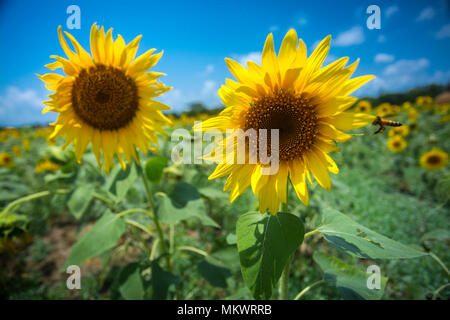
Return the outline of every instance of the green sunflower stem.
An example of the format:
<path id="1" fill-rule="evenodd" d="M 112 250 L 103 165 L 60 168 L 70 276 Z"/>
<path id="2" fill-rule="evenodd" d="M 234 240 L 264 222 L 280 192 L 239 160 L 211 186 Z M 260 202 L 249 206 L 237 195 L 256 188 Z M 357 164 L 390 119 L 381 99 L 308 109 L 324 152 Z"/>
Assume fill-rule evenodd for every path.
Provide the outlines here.
<path id="1" fill-rule="evenodd" d="M 281 275 L 279 282 L 279 294 L 280 300 L 288 300 L 288 290 L 289 278 L 290 266 L 294 256 L 294 254 L 292 254 L 288 259 Z M 286 190 L 286 202 L 281 204 L 281 211 L 284 212 L 288 212 L 288 199 L 289 187 L 289 183 L 287 183 Z"/>
<path id="2" fill-rule="evenodd" d="M 170 254 L 165 243 L 163 234 L 159 219 L 156 213 L 156 208 L 151 190 L 146 177 L 145 178 L 145 173 L 141 165 L 141 161 L 140 161 L 138 152 L 136 149 L 137 164 L 140 168 L 140 173 L 150 205 L 151 209 L 151 217 L 155 224 L 157 231 L 161 247 L 162 253 L 165 257 L 168 271 L 171 272 L 172 270 L 172 266 Z"/>

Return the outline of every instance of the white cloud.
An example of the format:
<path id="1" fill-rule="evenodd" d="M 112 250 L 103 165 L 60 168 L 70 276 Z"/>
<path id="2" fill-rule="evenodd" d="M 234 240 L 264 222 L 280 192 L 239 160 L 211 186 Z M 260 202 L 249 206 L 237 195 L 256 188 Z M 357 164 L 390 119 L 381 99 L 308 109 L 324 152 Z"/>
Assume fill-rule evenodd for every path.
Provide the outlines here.
<path id="1" fill-rule="evenodd" d="M 275 25 L 271 26 L 270 26 L 269 30 L 271 31 L 269 32 L 274 32 L 280 29 L 279 28 L 279 27 Z"/>
<path id="2" fill-rule="evenodd" d="M 299 25 L 306 25 L 308 22 L 306 18 L 303 17 L 301 18 L 297 21 Z"/>
<path id="3" fill-rule="evenodd" d="M 388 7 L 385 12 L 386 17 L 388 17 L 388 18 L 393 15 L 393 14 L 399 10 L 398 6 L 394 5 L 389 7 Z"/>
<path id="4" fill-rule="evenodd" d="M 201 95 L 204 97 L 207 97 L 217 92 L 217 85 L 215 81 L 210 80 L 206 80 L 203 84 L 203 87 L 201 91 Z"/>
<path id="5" fill-rule="evenodd" d="M 208 107 L 214 107 L 220 105 L 220 100 L 217 92 L 219 88 L 218 84 L 212 80 L 206 80 L 200 87 L 192 89 L 193 88 L 185 89 L 176 89 L 172 90 L 155 99 L 163 103 L 164 103 L 172 108 L 171 112 L 180 112 L 185 111 L 190 103 L 196 102 L 200 102 L 204 103 Z"/>
<path id="6" fill-rule="evenodd" d="M 339 34 L 334 42 L 336 46 L 341 46 L 345 47 L 346 46 L 357 45 L 363 43 L 365 39 L 363 30 L 361 26 L 355 26 L 349 30 L 343 32 Z"/>
<path id="7" fill-rule="evenodd" d="M 419 15 L 416 19 L 416 21 L 423 21 L 432 19 L 435 15 L 435 10 L 431 7 L 427 7 L 421 11 Z"/>
<path id="8" fill-rule="evenodd" d="M 449 38 L 450 36 L 450 24 L 446 24 L 448 25 L 444 25 L 436 34 L 436 38 L 439 39 Z"/>
<path id="9" fill-rule="evenodd" d="M 359 97 L 368 95 L 373 96 L 385 92 L 405 91 L 414 87 L 434 83 L 439 83 L 444 84 L 450 82 L 450 70 L 444 71 L 440 70 L 430 73 L 426 70 L 429 66 L 429 61 L 424 58 L 413 60 L 400 60 L 387 66 L 376 78 L 357 90 L 354 94 Z"/>
<path id="10" fill-rule="evenodd" d="M 395 57 L 392 55 L 384 53 L 380 53 L 375 56 L 374 61 L 377 63 L 389 63 L 393 61 Z"/>
<path id="11" fill-rule="evenodd" d="M 181 90 L 177 89 L 174 89 L 155 99 L 171 107 L 174 112 L 182 111 L 190 100 L 187 100 L 185 95 L 183 94 Z"/>
<path id="12" fill-rule="evenodd" d="M 380 43 L 384 43 L 386 41 L 386 37 L 383 35 L 379 35 L 377 41 Z"/>
<path id="13" fill-rule="evenodd" d="M 43 123 L 54 120 L 56 118 L 55 114 L 49 113 L 42 115 L 41 111 L 45 107 L 42 102 L 49 99 L 46 98 L 44 93 L 41 94 L 32 89 L 25 89 L 23 90 L 14 86 L 10 86 L 6 88 L 6 90 L 0 97 L 0 125 L 22 125 L 36 123 Z"/>
<path id="14" fill-rule="evenodd" d="M 387 66 L 383 72 L 384 75 L 389 76 L 397 76 L 403 74 L 405 75 L 415 73 L 424 69 L 428 67 L 430 63 L 428 59 L 424 58 L 414 60 L 409 60 L 403 59 L 396 62 L 392 64 Z"/>
<path id="15" fill-rule="evenodd" d="M 232 55 L 233 58 L 238 61 L 241 65 L 246 67 L 247 65 L 247 61 L 252 61 L 258 64 L 259 65 L 261 65 L 262 53 L 260 52 L 251 52 L 246 54 L 240 55 L 236 54 Z"/>

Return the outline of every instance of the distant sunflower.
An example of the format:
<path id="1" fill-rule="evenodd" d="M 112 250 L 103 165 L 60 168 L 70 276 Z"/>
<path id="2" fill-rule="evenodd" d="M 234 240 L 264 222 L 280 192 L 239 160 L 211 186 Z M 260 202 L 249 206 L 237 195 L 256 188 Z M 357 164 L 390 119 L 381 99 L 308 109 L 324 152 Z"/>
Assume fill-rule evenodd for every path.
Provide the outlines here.
<path id="1" fill-rule="evenodd" d="M 370 113 L 372 109 L 372 107 L 370 101 L 366 100 L 363 100 L 359 101 L 356 107 L 356 112 L 365 113 Z"/>
<path id="2" fill-rule="evenodd" d="M 13 145 L 12 148 L 13 153 L 16 158 L 21 157 L 22 155 L 22 151 L 19 145 Z"/>
<path id="3" fill-rule="evenodd" d="M 426 169 L 432 171 L 438 170 L 444 167 L 445 167 L 448 162 L 448 154 L 440 149 L 434 148 L 432 150 L 425 153 L 421 156 L 420 161 L 421 166 Z"/>
<path id="4" fill-rule="evenodd" d="M 0 154 L 0 166 L 2 167 L 9 168 L 13 166 L 14 164 L 14 162 L 10 154 L 5 152 L 1 153 Z"/>
<path id="5" fill-rule="evenodd" d="M 413 107 L 411 107 L 408 112 L 408 119 L 411 123 L 415 123 L 416 122 L 418 117 L 418 113 L 417 109 L 416 109 Z"/>
<path id="6" fill-rule="evenodd" d="M 376 114 L 381 117 L 383 117 L 392 113 L 391 105 L 388 103 L 381 103 L 376 109 Z"/>
<path id="7" fill-rule="evenodd" d="M 416 104 L 422 108 L 422 109 L 426 110 L 430 110 L 432 106 L 433 102 L 433 98 L 429 96 L 418 96 L 416 99 Z"/>
<path id="8" fill-rule="evenodd" d="M 170 124 L 169 119 L 162 114 L 160 110 L 169 110 L 169 107 L 152 99 L 171 89 L 156 80 L 164 73 L 146 72 L 155 65 L 164 53 L 152 54 L 156 49 L 152 49 L 135 59 L 141 35 L 126 45 L 120 34 L 114 42 L 111 29 L 106 33 L 95 24 L 91 28 L 90 39 L 92 56 L 82 48 L 73 36 L 65 32 L 76 52 L 72 51 L 67 44 L 60 27 L 58 29 L 60 43 L 69 60 L 56 56 L 50 56 L 58 61 L 45 66 L 52 70 L 62 67 L 66 76 L 55 74 L 47 74 L 38 77 L 47 84 L 47 88 L 56 92 L 48 97 L 52 99 L 43 103 L 47 105 L 43 112 L 51 111 L 59 113 L 57 121 L 52 124 L 56 128 L 49 137 L 51 139 L 59 135 L 66 137 L 64 148 L 74 141 L 77 161 L 81 162 L 82 156 L 90 141 L 100 168 L 101 164 L 101 150 L 103 154 L 103 162 L 107 172 L 112 167 L 115 154 L 124 170 L 126 166 L 125 160 L 130 163 L 132 157 L 136 159 L 135 146 L 146 153 L 150 145 L 157 145 L 156 132 L 163 132 L 163 126 Z"/>
<path id="9" fill-rule="evenodd" d="M 257 164 L 229 164 L 217 158 L 217 154 L 221 154 L 228 138 L 217 144 L 215 150 L 204 159 L 215 159 L 219 163 L 209 179 L 228 176 L 223 191 L 230 190 L 230 202 L 232 202 L 250 186 L 259 199 L 259 210 L 263 213 L 269 209 L 272 214 L 276 214 L 281 202 L 286 202 L 286 188 L 289 177 L 299 198 L 306 206 L 308 202 L 307 178 L 311 183 L 311 173 L 323 188 L 331 190 L 330 172 L 336 175 L 339 171 L 337 165 L 328 154 L 336 149 L 334 141 L 344 142 L 352 137 L 342 131 L 364 126 L 371 123 L 375 117 L 371 115 L 344 111 L 351 107 L 358 99 L 347 95 L 375 77 L 370 75 L 349 79 L 357 67 L 358 61 L 346 67 L 349 58 L 342 58 L 321 69 L 321 67 L 328 53 L 331 37 L 327 36 L 307 59 L 305 42 L 298 40 L 295 30 L 291 29 L 286 35 L 277 56 L 275 52 L 272 34 L 267 37 L 262 55 L 262 66 L 248 60 L 247 69 L 231 59 L 226 59 L 226 63 L 238 82 L 226 78 L 226 83 L 218 92 L 226 108 L 217 116 L 202 123 L 201 130 L 217 129 L 224 132 L 228 129 L 242 129 L 241 133 L 253 128 L 259 137 L 259 129 L 279 129 L 279 170 L 274 174 L 266 175 L 261 172 L 264 166 L 258 158 Z M 200 130 L 200 126 L 196 125 L 194 130 Z M 270 154 L 270 142 L 267 147 Z"/>
<path id="10" fill-rule="evenodd" d="M 35 172 L 38 173 L 50 171 L 58 171 L 61 167 L 59 164 L 55 163 L 50 160 L 43 160 L 39 162 L 38 162 L 35 168 Z"/>
<path id="11" fill-rule="evenodd" d="M 396 135 L 395 136 L 388 138 L 387 142 L 388 148 L 391 152 L 400 152 L 404 150 L 407 146 L 407 142 L 402 136 Z"/>
<path id="12" fill-rule="evenodd" d="M 407 101 L 402 104 L 402 109 L 404 110 L 408 110 L 410 109 L 412 105 L 411 102 Z"/>
<path id="13" fill-rule="evenodd" d="M 30 140 L 28 138 L 24 138 L 23 140 L 22 138 L 22 144 L 23 148 L 25 151 L 29 151 L 30 149 L 31 143 L 30 145 Z"/>
<path id="14" fill-rule="evenodd" d="M 409 131 L 409 127 L 407 125 L 403 125 L 399 127 L 394 127 L 389 129 L 389 136 L 391 137 L 397 135 L 403 136 L 404 137 L 408 135 L 410 130 Z"/>

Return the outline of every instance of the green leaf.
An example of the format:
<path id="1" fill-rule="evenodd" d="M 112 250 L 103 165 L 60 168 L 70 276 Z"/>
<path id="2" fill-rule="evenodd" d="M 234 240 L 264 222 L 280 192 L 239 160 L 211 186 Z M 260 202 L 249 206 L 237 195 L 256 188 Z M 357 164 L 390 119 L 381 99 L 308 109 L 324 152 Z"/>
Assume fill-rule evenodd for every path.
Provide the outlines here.
<path id="1" fill-rule="evenodd" d="M 232 275 L 230 269 L 224 267 L 218 264 L 212 259 L 205 258 L 207 259 L 203 259 L 197 267 L 197 269 L 201 276 L 207 280 L 212 286 L 223 288 L 227 287 L 226 279 Z"/>
<path id="2" fill-rule="evenodd" d="M 322 225 L 315 230 L 322 233 L 327 242 L 339 250 L 345 253 L 355 257 L 373 259 L 388 259 L 413 258 L 428 255 L 426 253 L 390 239 L 367 228 L 355 222 L 343 214 L 333 209 L 325 209 L 323 213 L 323 218 Z"/>
<path id="3" fill-rule="evenodd" d="M 125 231 L 126 225 L 124 221 L 108 209 L 103 215 L 95 224 L 73 247 L 66 263 L 66 266 L 73 265 L 79 265 L 87 259 L 98 255 L 109 249 L 113 248 L 115 246 L 119 239 Z"/>
<path id="4" fill-rule="evenodd" d="M 167 299 L 168 292 L 171 285 L 177 286 L 180 281 L 179 277 L 171 273 L 164 270 L 160 267 L 156 261 L 152 261 L 152 275 L 151 279 L 152 293 L 152 299 L 157 300 L 163 300 Z"/>
<path id="5" fill-rule="evenodd" d="M 183 220 L 194 217 L 199 219 L 202 224 L 219 228 L 221 227 L 206 214 L 205 206 L 202 199 L 198 199 L 194 201 L 189 201 L 187 205 L 181 208 L 178 208 L 174 206 L 172 201 L 166 194 L 162 193 L 155 194 L 159 199 L 159 205 L 157 210 L 159 219 L 162 223 L 171 224 L 175 224 Z"/>
<path id="6" fill-rule="evenodd" d="M 139 267 L 137 263 L 131 263 L 125 267 L 122 271 L 120 275 L 121 281 L 120 279 L 121 284 L 119 288 L 119 291 L 124 298 L 128 300 L 142 300 L 144 296 L 144 289 L 141 276 Z"/>
<path id="7" fill-rule="evenodd" d="M 316 251 L 313 256 L 314 261 L 320 266 L 324 274 L 324 279 L 328 281 L 333 282 L 340 292 L 343 298 L 351 300 L 359 299 L 372 300 L 379 300 L 383 295 L 388 278 L 383 276 L 380 273 L 380 289 L 372 288 L 371 290 L 368 286 L 368 282 L 373 284 L 373 279 L 376 275 L 373 273 L 367 273 L 347 264 L 336 258 Z"/>
<path id="8" fill-rule="evenodd" d="M 92 199 L 94 190 L 95 190 L 93 185 L 84 185 L 76 188 L 71 195 L 67 203 L 69 209 L 74 216 L 78 219 L 80 218 L 89 206 Z"/>
<path id="9" fill-rule="evenodd" d="M 190 201 L 194 201 L 201 198 L 200 194 L 196 188 L 192 185 L 183 181 L 176 184 L 173 191 L 171 192 L 170 197 L 174 206 L 178 208 L 182 208 L 186 206 Z"/>
<path id="10" fill-rule="evenodd" d="M 440 241 L 445 241 L 449 239 L 450 237 L 450 231 L 446 229 L 436 229 L 432 231 L 426 233 L 422 236 L 421 241 L 435 240 Z"/>
<path id="11" fill-rule="evenodd" d="M 107 184 L 105 188 L 117 196 L 117 202 L 123 200 L 126 195 L 128 191 L 133 185 L 133 184 L 138 177 L 138 172 L 135 164 L 133 162 L 131 165 L 127 166 L 126 170 L 122 170 L 120 166 L 114 167 L 109 176 Z"/>
<path id="12" fill-rule="evenodd" d="M 241 268 L 244 280 L 247 286 L 253 294 L 256 299 L 271 299 L 273 288 L 279 279 L 288 259 L 302 243 L 304 235 L 304 226 L 300 219 L 295 215 L 288 213 L 280 212 L 275 216 L 254 212 L 249 212 L 239 217 L 236 229 L 238 250 L 240 256 Z"/>
<path id="13" fill-rule="evenodd" d="M 229 233 L 226 238 L 226 240 L 227 244 L 232 245 L 236 244 L 237 240 L 236 234 L 232 233 Z"/>
<path id="14" fill-rule="evenodd" d="M 146 162 L 145 167 L 145 172 L 148 179 L 153 182 L 159 182 L 162 176 L 164 169 L 167 164 L 168 160 L 166 157 L 162 156 L 156 156 L 151 158 Z"/>

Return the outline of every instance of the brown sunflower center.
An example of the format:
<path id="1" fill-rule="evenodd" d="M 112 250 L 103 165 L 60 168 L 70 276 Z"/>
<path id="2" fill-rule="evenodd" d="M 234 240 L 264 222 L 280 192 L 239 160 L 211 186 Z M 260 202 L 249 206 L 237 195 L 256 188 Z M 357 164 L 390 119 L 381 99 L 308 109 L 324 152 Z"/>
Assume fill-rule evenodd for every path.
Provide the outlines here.
<path id="1" fill-rule="evenodd" d="M 299 157 L 313 145 L 317 132 L 317 117 L 315 107 L 308 98 L 302 95 L 298 95 L 289 91 L 279 90 L 269 95 L 256 100 L 249 109 L 245 117 L 245 121 L 244 130 L 253 129 L 259 134 L 259 129 L 268 129 L 268 134 L 267 148 L 269 156 L 271 143 L 270 138 L 270 129 L 279 129 L 279 156 L 280 160 L 291 160 Z"/>
<path id="2" fill-rule="evenodd" d="M 427 163 L 431 165 L 436 165 L 441 163 L 441 158 L 439 156 L 435 155 L 432 155 L 427 158 Z"/>
<path id="3" fill-rule="evenodd" d="M 75 80 L 72 89 L 72 105 L 75 112 L 81 119 L 96 129 L 105 130 L 117 130 L 127 125 L 134 117 L 138 109 L 139 103 L 138 89 L 133 79 L 127 76 L 122 70 L 109 66 L 102 65 L 98 65 L 87 69 L 83 69 Z"/>

